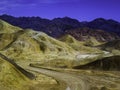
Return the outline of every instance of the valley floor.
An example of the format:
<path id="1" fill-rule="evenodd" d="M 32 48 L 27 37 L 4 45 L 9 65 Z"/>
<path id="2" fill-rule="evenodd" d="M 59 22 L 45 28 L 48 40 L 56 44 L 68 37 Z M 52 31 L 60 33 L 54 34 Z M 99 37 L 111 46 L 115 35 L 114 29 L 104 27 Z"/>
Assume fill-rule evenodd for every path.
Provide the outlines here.
<path id="1" fill-rule="evenodd" d="M 25 68 L 30 71 L 35 72 L 49 76 L 54 78 L 58 81 L 66 82 L 67 86 L 65 90 L 120 90 L 120 72 L 114 71 L 102 71 L 86 70 L 82 70 L 68 69 L 52 68 L 43 68 L 36 65 L 29 66 L 24 64 Z M 64 89 L 59 89 L 62 90 Z"/>

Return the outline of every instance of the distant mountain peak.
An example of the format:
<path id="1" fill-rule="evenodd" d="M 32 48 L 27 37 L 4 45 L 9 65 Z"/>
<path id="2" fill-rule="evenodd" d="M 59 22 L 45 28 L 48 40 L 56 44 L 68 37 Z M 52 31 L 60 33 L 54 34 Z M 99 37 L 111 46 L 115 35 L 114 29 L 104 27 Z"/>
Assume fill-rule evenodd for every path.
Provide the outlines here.
<path id="1" fill-rule="evenodd" d="M 99 18 L 97 18 L 92 21 L 90 22 L 95 22 L 93 21 L 100 22 L 104 22 L 115 23 L 113 24 L 117 23 L 118 25 L 119 22 L 112 19 Z"/>
<path id="2" fill-rule="evenodd" d="M 98 18 L 94 20 L 89 22 L 85 21 L 84 22 L 80 22 L 76 19 L 75 19 L 68 17 L 64 17 L 60 18 L 62 17 L 52 19 L 52 20 L 40 18 L 41 17 L 15 17 L 8 15 L 1 15 L 0 18 L 1 19 L 15 26 L 22 27 L 20 28 L 27 29 L 32 29 L 37 31 L 41 31 L 46 33 L 51 36 L 57 38 L 61 36 L 62 35 L 66 34 L 66 30 L 68 31 L 73 29 L 82 28 L 88 27 L 85 29 L 90 28 L 92 30 L 98 30 L 96 31 L 100 30 L 108 32 L 106 33 L 110 33 L 112 32 L 116 34 L 116 36 L 119 35 L 120 37 L 120 23 L 114 20 L 110 19 Z"/>
<path id="3" fill-rule="evenodd" d="M 106 21 L 106 19 L 102 18 L 97 18 L 92 21 Z"/>
<path id="4" fill-rule="evenodd" d="M 57 18 L 54 18 L 53 21 L 55 20 L 59 20 L 68 21 L 75 21 L 81 23 L 76 19 L 75 19 L 65 16 L 67 17 L 59 18 L 61 17 Z"/>

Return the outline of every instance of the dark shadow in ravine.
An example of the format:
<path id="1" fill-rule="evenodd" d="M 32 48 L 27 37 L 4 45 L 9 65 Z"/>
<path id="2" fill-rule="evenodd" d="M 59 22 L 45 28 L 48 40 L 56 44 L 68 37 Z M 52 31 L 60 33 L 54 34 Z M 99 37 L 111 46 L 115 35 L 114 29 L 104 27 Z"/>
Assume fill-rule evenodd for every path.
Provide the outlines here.
<path id="1" fill-rule="evenodd" d="M 22 73 L 27 77 L 30 79 L 34 79 L 35 77 L 35 75 L 27 71 L 18 65 L 11 59 L 8 58 L 4 55 L 0 53 L 0 57 L 2 58 L 13 65 L 14 66 Z"/>
<path id="2" fill-rule="evenodd" d="M 120 56 L 112 56 L 110 57 L 109 57 L 98 60 L 95 61 L 87 64 L 86 65 L 82 65 L 73 67 L 75 69 L 88 69 L 101 70 L 107 70 L 114 71 L 112 70 L 119 71 L 120 71 Z"/>

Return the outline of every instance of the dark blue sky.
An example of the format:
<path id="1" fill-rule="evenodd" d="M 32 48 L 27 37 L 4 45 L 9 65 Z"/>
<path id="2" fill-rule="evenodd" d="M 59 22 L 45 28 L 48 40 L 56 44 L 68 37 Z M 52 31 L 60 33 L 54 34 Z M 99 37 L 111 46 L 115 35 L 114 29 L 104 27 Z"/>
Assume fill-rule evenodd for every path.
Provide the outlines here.
<path id="1" fill-rule="evenodd" d="M 113 19 L 119 21 L 120 21 L 120 0 L 0 0 L 0 14 L 7 14 L 15 16 L 39 16 L 43 18 L 54 19 L 52 18 L 58 17 L 62 17 L 66 16 L 74 18 L 80 20 L 78 21 L 83 21 L 88 20 L 86 21 L 92 20 L 96 18 L 102 17 L 108 19 Z"/>

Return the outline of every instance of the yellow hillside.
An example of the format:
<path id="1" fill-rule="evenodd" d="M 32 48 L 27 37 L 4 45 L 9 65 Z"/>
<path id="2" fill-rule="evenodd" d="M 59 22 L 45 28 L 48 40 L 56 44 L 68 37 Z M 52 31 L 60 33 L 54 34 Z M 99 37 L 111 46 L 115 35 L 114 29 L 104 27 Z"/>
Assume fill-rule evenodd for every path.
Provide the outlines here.
<path id="1" fill-rule="evenodd" d="M 18 31 L 22 29 L 21 28 L 11 25 L 6 22 L 2 20 L 0 20 L 0 33 L 13 33 Z"/>

